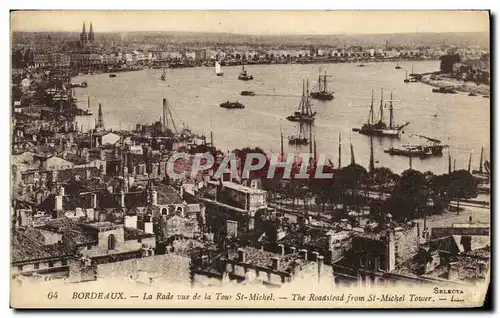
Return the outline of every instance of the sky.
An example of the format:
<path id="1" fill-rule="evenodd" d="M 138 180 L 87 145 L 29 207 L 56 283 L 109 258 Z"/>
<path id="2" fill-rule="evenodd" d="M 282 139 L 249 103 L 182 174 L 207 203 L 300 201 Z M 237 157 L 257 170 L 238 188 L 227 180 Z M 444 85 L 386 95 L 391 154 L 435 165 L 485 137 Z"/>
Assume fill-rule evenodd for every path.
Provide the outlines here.
<path id="1" fill-rule="evenodd" d="M 281 35 L 304 34 L 312 35 L 327 34 L 369 34 L 447 32 L 488 32 L 489 28 L 488 12 L 484 11 L 78 11 L 18 11 L 11 14 L 11 30 L 16 31 L 81 31 L 83 22 L 88 25 L 92 21 L 94 32 L 160 31 L 209 32 L 266 35 Z"/>

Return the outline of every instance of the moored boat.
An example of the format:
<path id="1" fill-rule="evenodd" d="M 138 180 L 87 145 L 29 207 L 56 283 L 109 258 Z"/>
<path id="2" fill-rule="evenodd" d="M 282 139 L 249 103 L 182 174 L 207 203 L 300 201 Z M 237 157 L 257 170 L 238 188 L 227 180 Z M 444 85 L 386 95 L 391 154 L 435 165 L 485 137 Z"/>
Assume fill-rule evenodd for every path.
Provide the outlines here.
<path id="1" fill-rule="evenodd" d="M 432 92 L 435 93 L 451 94 L 455 94 L 457 93 L 453 88 L 449 87 L 438 87 L 440 88 L 436 88 L 432 89 Z"/>
<path id="2" fill-rule="evenodd" d="M 325 71 L 324 75 L 319 74 L 317 86 L 314 88 L 317 90 L 313 90 L 310 94 L 311 98 L 313 98 L 319 100 L 333 100 L 334 96 L 334 92 L 332 92 L 328 91 L 327 86 L 327 80 L 328 76 Z"/>
<path id="3" fill-rule="evenodd" d="M 220 107 L 230 109 L 242 109 L 246 107 L 241 103 L 237 101 L 235 102 L 226 101 L 228 102 L 221 103 L 220 106 Z"/>
<path id="4" fill-rule="evenodd" d="M 409 121 L 402 125 L 394 125 L 394 112 L 393 107 L 392 92 L 391 95 L 391 99 L 389 102 L 389 125 L 386 124 L 384 120 L 384 107 L 385 105 L 383 99 L 383 88 L 381 91 L 380 111 L 380 116 L 379 120 L 375 123 L 375 118 L 373 104 L 373 90 L 372 93 L 372 99 L 367 123 L 363 124 L 361 128 L 352 130 L 364 135 L 375 136 L 398 137 L 400 134 L 403 128 L 409 124 Z"/>
<path id="5" fill-rule="evenodd" d="M 467 95 L 469 96 L 476 96 L 478 95 L 473 92 L 472 92 Z"/>
<path id="6" fill-rule="evenodd" d="M 109 74 L 109 77 L 112 78 L 116 77 L 118 75 L 114 74 Z"/>
<path id="7" fill-rule="evenodd" d="M 240 95 L 245 96 L 254 96 L 256 95 L 255 92 L 251 91 L 242 91 L 240 94 Z"/>
<path id="8" fill-rule="evenodd" d="M 248 74 L 247 73 L 247 72 L 244 67 L 245 66 L 242 66 L 242 70 L 239 75 L 238 78 L 240 80 L 247 81 L 249 80 L 253 80 L 253 76 Z"/>
<path id="9" fill-rule="evenodd" d="M 303 92 L 300 104 L 297 111 L 296 111 L 291 115 L 286 117 L 287 120 L 297 122 L 309 123 L 313 123 L 315 118 L 316 112 L 313 111 L 311 105 L 309 98 L 309 89 L 308 89 L 309 84 L 307 80 L 303 84 Z"/>
<path id="10" fill-rule="evenodd" d="M 223 76 L 223 74 L 220 63 L 217 61 L 215 61 L 215 72 L 217 76 Z"/>

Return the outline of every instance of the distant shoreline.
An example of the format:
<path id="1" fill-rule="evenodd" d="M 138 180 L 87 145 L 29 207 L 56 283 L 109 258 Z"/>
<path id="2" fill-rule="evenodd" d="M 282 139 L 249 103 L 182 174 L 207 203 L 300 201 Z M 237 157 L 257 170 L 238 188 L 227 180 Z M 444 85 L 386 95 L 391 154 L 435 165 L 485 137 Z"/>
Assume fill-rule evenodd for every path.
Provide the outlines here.
<path id="1" fill-rule="evenodd" d="M 472 82 L 466 82 L 453 79 L 449 78 L 443 78 L 436 80 L 432 80 L 431 77 L 434 74 L 426 74 L 421 77 L 421 82 L 430 86 L 441 88 L 439 87 L 450 87 L 457 91 L 469 93 L 474 93 L 478 95 L 490 96 L 490 86 L 483 84 L 477 85 Z"/>

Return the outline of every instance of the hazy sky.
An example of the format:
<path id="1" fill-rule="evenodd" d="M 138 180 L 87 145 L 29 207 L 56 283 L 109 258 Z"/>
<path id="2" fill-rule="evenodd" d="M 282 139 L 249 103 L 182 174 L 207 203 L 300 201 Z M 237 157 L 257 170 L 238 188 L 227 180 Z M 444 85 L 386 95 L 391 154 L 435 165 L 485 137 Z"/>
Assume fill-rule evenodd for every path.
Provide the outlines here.
<path id="1" fill-rule="evenodd" d="M 88 25 L 91 21 L 95 32 L 146 31 L 225 32 L 247 34 L 273 35 L 286 34 L 362 34 L 424 32 L 487 32 L 489 28 L 488 12 L 478 11 L 19 11 L 11 14 L 12 30 L 35 31 L 81 31 L 82 23 L 86 22 L 88 31 Z"/>

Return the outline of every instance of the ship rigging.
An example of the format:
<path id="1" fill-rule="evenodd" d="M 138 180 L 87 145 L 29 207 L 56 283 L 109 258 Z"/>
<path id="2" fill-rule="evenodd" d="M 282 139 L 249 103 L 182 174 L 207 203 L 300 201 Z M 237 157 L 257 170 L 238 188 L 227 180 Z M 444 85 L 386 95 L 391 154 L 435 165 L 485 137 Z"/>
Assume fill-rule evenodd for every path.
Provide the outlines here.
<path id="1" fill-rule="evenodd" d="M 297 111 L 296 111 L 291 115 L 286 117 L 287 120 L 297 122 L 305 123 L 309 123 L 309 124 L 313 123 L 315 118 L 316 112 L 313 111 L 309 97 L 309 83 L 307 80 L 303 82 L 303 91 L 300 103 Z"/>

